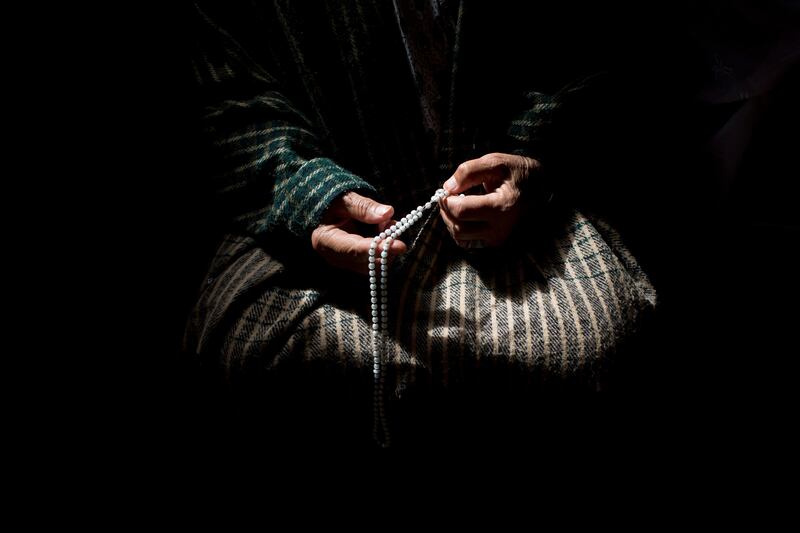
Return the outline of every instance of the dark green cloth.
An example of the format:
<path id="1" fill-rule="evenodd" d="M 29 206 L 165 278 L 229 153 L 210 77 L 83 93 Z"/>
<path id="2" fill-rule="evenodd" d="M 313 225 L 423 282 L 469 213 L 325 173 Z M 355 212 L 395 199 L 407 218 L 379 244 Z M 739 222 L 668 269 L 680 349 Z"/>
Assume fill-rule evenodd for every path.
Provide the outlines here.
<path id="1" fill-rule="evenodd" d="M 258 3 L 233 9 L 202 7 L 197 8 L 193 66 L 208 144 L 209 166 L 233 227 L 257 235 L 282 232 L 306 239 L 331 201 L 347 190 L 357 190 L 390 202 L 400 213 L 426 199 L 453 171 L 459 163 L 495 150 L 537 157 L 551 170 L 557 159 L 551 147 L 569 145 L 567 125 L 580 124 L 580 98 L 574 98 L 583 79 L 598 72 L 601 63 L 587 59 L 593 55 L 577 15 L 532 8 L 513 3 L 437 2 L 437 20 L 429 20 L 432 10 L 410 2 L 348 0 L 305 3 L 276 1 Z M 577 49 L 568 67 L 548 60 L 543 47 L 560 46 L 560 57 L 572 57 L 566 50 Z M 563 106 L 569 111 L 556 120 Z"/>

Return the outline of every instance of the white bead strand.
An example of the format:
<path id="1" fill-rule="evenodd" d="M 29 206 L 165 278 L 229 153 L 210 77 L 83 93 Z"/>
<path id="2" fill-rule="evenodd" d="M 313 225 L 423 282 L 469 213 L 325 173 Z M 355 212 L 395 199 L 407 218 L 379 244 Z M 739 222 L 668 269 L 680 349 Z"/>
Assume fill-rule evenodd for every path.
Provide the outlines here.
<path id="1" fill-rule="evenodd" d="M 384 448 L 389 447 L 391 442 L 385 410 L 385 395 L 384 388 L 386 377 L 388 358 L 387 354 L 388 332 L 388 261 L 391 242 L 422 218 L 423 212 L 437 205 L 439 201 L 450 195 L 443 189 L 438 189 L 428 202 L 417 207 L 399 221 L 373 238 L 369 248 L 368 266 L 372 315 L 373 392 L 373 438 Z M 382 240 L 382 244 L 378 255 L 378 246 Z M 379 263 L 380 271 L 376 268 Z"/>

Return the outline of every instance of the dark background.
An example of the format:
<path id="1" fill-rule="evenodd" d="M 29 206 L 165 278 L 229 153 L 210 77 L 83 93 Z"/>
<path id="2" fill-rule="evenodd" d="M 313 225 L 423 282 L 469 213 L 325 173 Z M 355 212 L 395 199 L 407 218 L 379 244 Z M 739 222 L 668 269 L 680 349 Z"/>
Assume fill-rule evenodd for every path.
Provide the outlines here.
<path id="1" fill-rule="evenodd" d="M 697 96 L 718 68 L 708 54 L 709 41 L 722 35 L 723 49 L 745 51 L 768 45 L 773 35 L 798 22 L 798 9 L 787 3 L 736 3 L 732 13 L 713 2 L 618 10 L 631 20 L 622 25 L 626 31 L 613 37 L 620 112 L 608 138 L 598 141 L 592 169 L 600 177 L 614 175 L 614 190 L 605 197 L 611 217 L 658 290 L 659 308 L 632 346 L 608 395 L 551 411 L 549 425 L 573 435 L 623 439 L 636 431 L 679 443 L 711 437 L 717 444 L 756 431 L 769 436 L 784 426 L 797 375 L 797 268 L 793 261 L 800 239 L 797 212 L 799 85 L 797 64 L 754 100 L 752 119 L 732 127 L 748 102 L 710 103 Z M 219 234 L 212 222 L 212 200 L 203 189 L 204 171 L 197 162 L 197 133 L 187 47 L 187 14 L 180 8 L 122 15 L 126 29 L 124 67 L 103 85 L 123 98 L 115 99 L 113 124 L 124 140 L 111 150 L 114 187 L 109 192 L 107 223 L 115 236 L 107 245 L 116 266 L 107 284 L 114 307 L 102 316 L 105 360 L 98 363 L 108 395 L 123 395 L 142 444 L 198 437 L 228 442 L 251 428 L 252 416 L 230 408 L 230 398 L 198 380 L 193 360 L 180 352 L 182 329 Z M 742 146 L 717 140 L 726 126 L 753 132 Z"/>

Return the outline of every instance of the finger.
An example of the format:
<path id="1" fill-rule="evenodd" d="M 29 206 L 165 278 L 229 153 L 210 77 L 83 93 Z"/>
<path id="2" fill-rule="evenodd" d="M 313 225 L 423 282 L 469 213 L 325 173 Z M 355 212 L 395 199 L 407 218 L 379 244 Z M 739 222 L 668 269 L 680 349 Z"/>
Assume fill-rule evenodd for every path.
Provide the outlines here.
<path id="1" fill-rule="evenodd" d="M 480 226 L 471 227 L 467 227 L 457 224 L 454 225 L 452 235 L 454 239 L 461 240 L 486 240 L 490 238 L 492 234 L 491 229 L 486 223 L 472 223 L 475 224 L 480 224 Z"/>
<path id="2" fill-rule="evenodd" d="M 487 154 L 480 158 L 467 161 L 460 164 L 452 176 L 444 183 L 443 187 L 451 194 L 457 194 L 467 190 L 474 186 L 483 184 L 486 181 L 496 181 L 505 177 L 508 172 L 507 160 L 507 156 L 503 154 Z"/>
<path id="3" fill-rule="evenodd" d="M 318 239 L 317 248 L 326 261 L 334 266 L 362 274 L 366 274 L 368 270 L 368 252 L 373 239 L 344 231 L 340 228 L 331 226 Z M 406 253 L 407 247 L 405 243 L 393 239 L 388 250 L 387 264 L 391 264 L 393 257 Z M 383 251 L 382 244 L 379 243 L 378 250 Z"/>
<path id="4" fill-rule="evenodd" d="M 500 193 L 494 192 L 488 194 L 464 196 L 451 196 L 446 198 L 440 203 L 442 207 L 442 211 L 446 211 L 449 217 L 458 221 L 487 221 L 497 216 L 502 209 L 502 199 Z"/>
<path id="5" fill-rule="evenodd" d="M 378 232 L 382 232 L 393 225 L 396 225 L 398 221 L 393 219 L 391 219 L 379 223 L 378 226 Z"/>
<path id="6" fill-rule="evenodd" d="M 406 253 L 408 249 L 407 245 L 403 242 L 393 238 L 387 251 L 388 255 L 385 259 L 386 263 L 390 266 L 396 257 Z M 385 239 L 380 239 L 376 248 L 376 262 L 380 263 L 385 260 L 382 257 L 384 250 Z"/>
<path id="7" fill-rule="evenodd" d="M 325 260 L 332 266 L 361 274 L 366 274 L 368 270 L 367 256 L 371 239 L 347 232 L 337 227 L 330 227 L 319 237 L 318 250 Z"/>
<path id="8" fill-rule="evenodd" d="M 390 255 L 389 256 L 390 259 L 395 256 L 401 255 L 407 253 L 407 245 L 402 241 L 395 239 L 393 239 L 388 250 Z M 382 246 L 381 244 L 380 249 L 383 250 Z"/>
<path id="9" fill-rule="evenodd" d="M 441 211 L 441 215 L 452 237 L 457 240 L 468 240 L 485 239 L 489 237 L 491 233 L 491 227 L 487 222 L 457 221 L 451 218 L 445 211 Z"/>
<path id="10" fill-rule="evenodd" d="M 361 236 L 344 230 L 338 227 L 331 227 L 323 236 L 319 241 L 323 251 L 335 254 L 341 258 L 350 257 L 348 258 L 356 259 L 362 256 L 366 257 L 370 248 L 371 238 Z"/>
<path id="11" fill-rule="evenodd" d="M 345 209 L 343 197 L 340 196 L 333 200 L 325 211 L 321 219 L 321 225 L 340 225 L 351 218 Z"/>
<path id="12" fill-rule="evenodd" d="M 351 191 L 344 194 L 342 197 L 344 208 L 349 215 L 355 219 L 368 224 L 378 224 L 387 220 L 391 217 L 394 211 L 392 206 L 382 204 L 374 200 Z"/>
<path id="13" fill-rule="evenodd" d="M 330 251 L 345 256 L 349 256 L 365 263 L 373 238 L 368 237 L 363 237 L 359 235 L 347 232 L 337 227 L 332 227 L 324 238 L 323 245 Z M 407 252 L 407 245 L 402 241 L 396 239 L 392 239 L 388 250 L 390 257 L 396 255 L 401 255 Z M 376 250 L 383 251 L 383 246 L 384 240 L 379 240 Z"/>

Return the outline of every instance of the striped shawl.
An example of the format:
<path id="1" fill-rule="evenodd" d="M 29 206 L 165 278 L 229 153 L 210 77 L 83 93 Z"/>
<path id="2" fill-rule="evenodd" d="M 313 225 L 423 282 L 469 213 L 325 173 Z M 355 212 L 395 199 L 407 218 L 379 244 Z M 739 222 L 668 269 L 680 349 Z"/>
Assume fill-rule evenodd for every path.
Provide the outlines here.
<path id="1" fill-rule="evenodd" d="M 371 378 L 369 300 L 366 280 L 329 270 L 309 253 L 309 235 L 332 200 L 346 191 L 357 190 L 393 204 L 400 215 L 427 198 L 460 162 L 493 151 L 525 154 L 548 163 L 549 150 L 569 141 L 558 134 L 578 115 L 586 71 L 564 80 L 553 74 L 549 84 L 530 85 L 530 69 L 522 69 L 518 80 L 500 84 L 481 75 L 482 52 L 475 43 L 498 47 L 515 38 L 482 40 L 478 23 L 487 19 L 468 2 L 450 3 L 455 31 L 446 59 L 450 68 L 439 107 L 440 131 L 426 131 L 419 89 L 408 66 L 408 56 L 398 32 L 398 15 L 387 1 L 323 1 L 302 12 L 297 3 L 276 1 L 254 6 L 250 16 L 233 18 L 198 7 L 193 67 L 208 145 L 209 172 L 228 234 L 215 255 L 186 328 L 185 349 L 221 366 L 231 379 L 311 364 Z M 408 235 L 409 253 L 393 266 L 390 281 L 391 378 L 397 388 L 462 379 L 487 365 L 506 364 L 535 380 L 574 379 L 595 386 L 611 353 L 635 329 L 641 313 L 655 306 L 655 291 L 615 231 L 601 219 L 572 208 L 566 195 L 529 217 L 509 245 L 499 251 L 469 254 L 454 245 L 437 215 L 429 217 Z"/>

